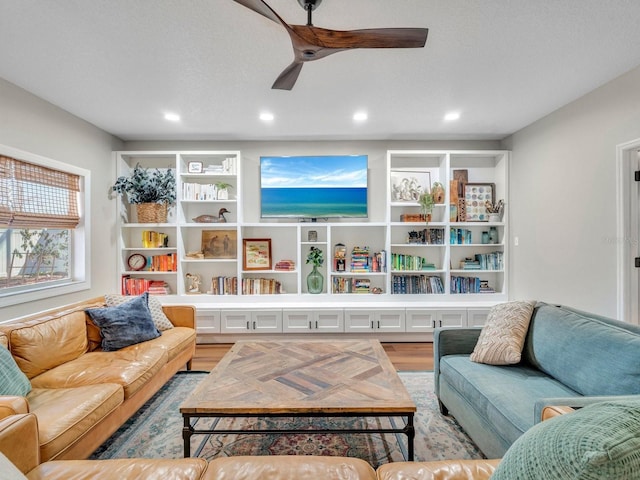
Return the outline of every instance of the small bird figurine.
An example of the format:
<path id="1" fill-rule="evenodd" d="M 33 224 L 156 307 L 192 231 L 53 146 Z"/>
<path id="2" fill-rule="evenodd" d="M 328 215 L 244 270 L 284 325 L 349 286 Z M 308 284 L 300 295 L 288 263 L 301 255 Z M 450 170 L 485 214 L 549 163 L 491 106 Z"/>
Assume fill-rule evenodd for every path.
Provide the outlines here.
<path id="1" fill-rule="evenodd" d="M 198 223 L 226 223 L 227 221 L 223 214 L 227 213 L 231 213 L 224 207 L 219 210 L 217 217 L 213 215 L 201 215 L 192 219 L 194 221 Z"/>

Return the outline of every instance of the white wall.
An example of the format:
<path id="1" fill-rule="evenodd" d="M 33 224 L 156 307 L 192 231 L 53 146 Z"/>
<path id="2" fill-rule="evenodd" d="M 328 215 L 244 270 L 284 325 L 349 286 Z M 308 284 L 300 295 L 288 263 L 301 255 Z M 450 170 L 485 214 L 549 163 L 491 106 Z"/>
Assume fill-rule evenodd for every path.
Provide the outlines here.
<path id="1" fill-rule="evenodd" d="M 616 238 L 616 145 L 640 138 L 640 67 L 622 76 L 528 126 L 505 140 L 502 147 L 512 150 L 511 181 L 511 242 L 517 236 L 520 245 L 511 248 L 510 296 L 515 299 L 528 298 L 567 305 L 612 317 L 616 317 L 616 243 L 625 240 Z"/>
<path id="2" fill-rule="evenodd" d="M 108 198 L 108 191 L 115 178 L 115 166 L 110 152 L 121 148 L 122 142 L 92 125 L 19 88 L 12 84 L 0 79 L 0 143 L 11 147 L 91 170 L 92 174 L 91 197 L 92 233 L 92 253 L 91 290 L 24 304 L 3 308 L 0 317 L 1 321 L 96 296 L 112 290 L 116 272 L 115 201 Z"/>

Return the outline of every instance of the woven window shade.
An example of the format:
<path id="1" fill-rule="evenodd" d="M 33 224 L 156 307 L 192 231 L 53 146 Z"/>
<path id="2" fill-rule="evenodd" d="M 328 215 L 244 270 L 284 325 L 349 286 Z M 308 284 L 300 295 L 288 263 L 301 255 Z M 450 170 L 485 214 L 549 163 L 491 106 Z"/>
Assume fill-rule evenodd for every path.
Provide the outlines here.
<path id="1" fill-rule="evenodd" d="M 0 225 L 12 228 L 57 228 L 68 229 L 77 227 L 79 222 L 78 203 L 78 193 L 80 189 L 80 177 L 76 175 L 0 155 Z"/>

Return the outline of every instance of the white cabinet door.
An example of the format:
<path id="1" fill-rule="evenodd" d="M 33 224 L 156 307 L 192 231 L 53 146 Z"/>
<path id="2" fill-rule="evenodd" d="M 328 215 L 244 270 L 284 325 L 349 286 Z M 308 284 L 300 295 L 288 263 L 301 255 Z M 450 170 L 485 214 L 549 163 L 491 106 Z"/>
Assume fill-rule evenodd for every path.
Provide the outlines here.
<path id="1" fill-rule="evenodd" d="M 223 310 L 221 313 L 221 333 L 233 333 L 237 334 L 244 333 L 248 333 L 252 332 L 251 325 L 252 320 L 250 311 L 245 311 L 231 310 L 227 311 Z"/>
<path id="2" fill-rule="evenodd" d="M 205 334 L 220 333 L 221 319 L 221 314 L 220 310 L 208 309 L 198 309 L 196 312 L 196 330 L 198 334 Z"/>
<path id="3" fill-rule="evenodd" d="M 374 326 L 376 331 L 381 332 L 405 332 L 405 310 L 381 310 L 375 312 L 375 319 Z"/>
<path id="4" fill-rule="evenodd" d="M 325 333 L 335 333 L 344 331 L 344 312 L 340 309 L 335 310 L 316 310 L 314 315 L 315 319 L 314 332 Z"/>
<path id="5" fill-rule="evenodd" d="M 374 330 L 375 312 L 368 310 L 351 310 L 347 309 L 344 313 L 345 331 L 348 332 L 372 333 Z"/>
<path id="6" fill-rule="evenodd" d="M 467 326 L 467 309 L 444 309 L 438 311 L 437 316 L 436 327 L 457 327 L 461 328 Z"/>
<path id="7" fill-rule="evenodd" d="M 262 310 L 252 312 L 251 328 L 253 332 L 260 333 L 278 333 L 282 332 L 282 310 Z"/>
<path id="8" fill-rule="evenodd" d="M 283 332 L 288 333 L 312 333 L 315 320 L 313 310 L 295 310 L 289 311 L 285 310 L 283 313 Z"/>
<path id="9" fill-rule="evenodd" d="M 490 309 L 488 308 L 471 308 L 467 310 L 468 312 L 467 322 L 469 327 L 482 327 L 486 322 Z"/>
<path id="10" fill-rule="evenodd" d="M 435 326 L 437 321 L 437 310 L 423 309 L 406 309 L 406 332 L 433 332 Z"/>

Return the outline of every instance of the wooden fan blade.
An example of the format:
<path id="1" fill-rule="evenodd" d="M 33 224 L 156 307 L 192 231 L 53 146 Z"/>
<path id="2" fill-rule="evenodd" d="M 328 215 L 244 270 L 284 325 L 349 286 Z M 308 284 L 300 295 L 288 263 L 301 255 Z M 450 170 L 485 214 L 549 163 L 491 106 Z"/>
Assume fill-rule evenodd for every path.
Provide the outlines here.
<path id="1" fill-rule="evenodd" d="M 235 2 L 240 4 L 252 10 L 277 23 L 283 25 L 287 25 L 270 6 L 265 2 L 261 0 L 234 0 Z"/>
<path id="2" fill-rule="evenodd" d="M 296 82 L 302 68 L 303 63 L 295 59 L 278 77 L 272 86 L 272 89 L 291 90 Z"/>
<path id="3" fill-rule="evenodd" d="M 330 30 L 312 26 L 300 25 L 290 25 L 290 29 L 307 44 L 307 50 L 319 47 L 339 50 L 361 48 L 420 48 L 425 46 L 429 29 L 423 28 L 387 28 L 344 31 Z M 304 45 L 297 46 L 306 49 Z"/>

